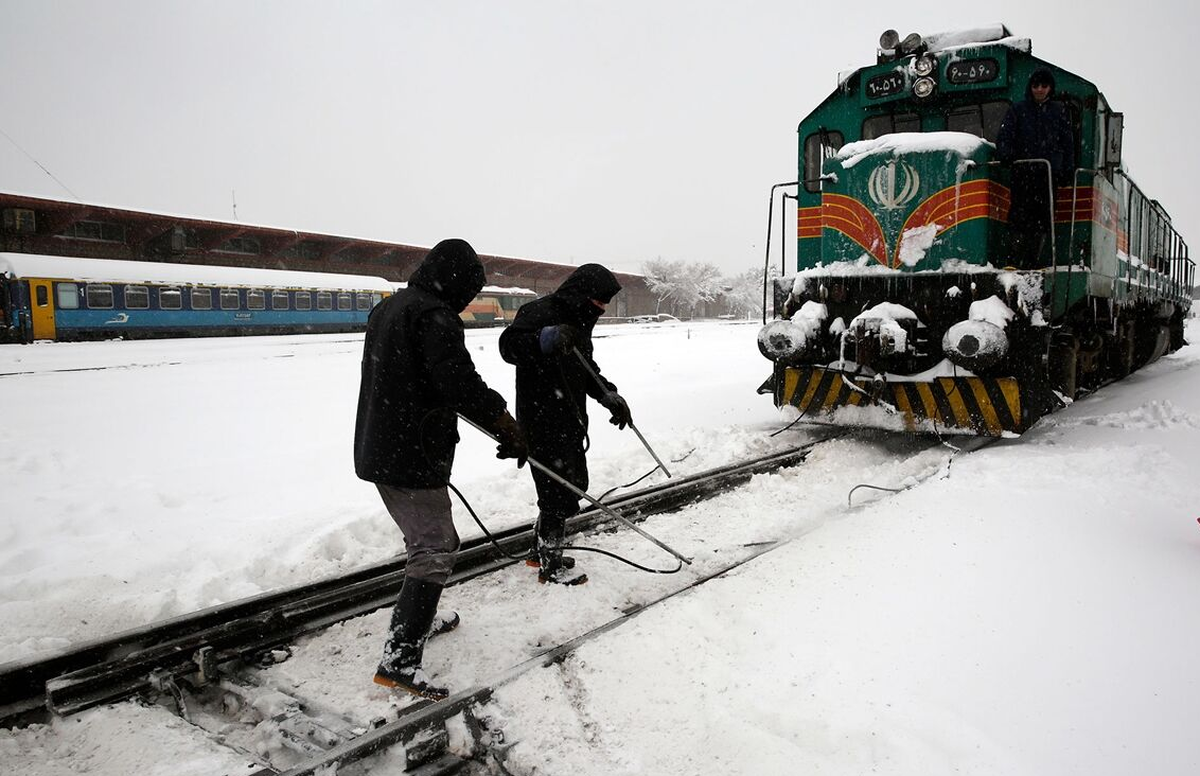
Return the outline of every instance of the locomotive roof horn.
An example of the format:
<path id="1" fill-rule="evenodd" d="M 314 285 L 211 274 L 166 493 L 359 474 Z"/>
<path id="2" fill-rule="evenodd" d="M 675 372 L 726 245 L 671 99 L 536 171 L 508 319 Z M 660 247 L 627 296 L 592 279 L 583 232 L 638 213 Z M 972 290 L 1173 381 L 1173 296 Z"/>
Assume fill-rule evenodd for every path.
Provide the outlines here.
<path id="1" fill-rule="evenodd" d="M 893 29 L 887 29 L 881 35 L 879 41 L 879 49 L 877 53 L 877 64 L 881 64 L 895 59 L 897 55 L 896 47 L 899 45 L 900 39 L 898 32 Z"/>
<path id="2" fill-rule="evenodd" d="M 922 37 L 916 33 L 909 33 L 899 44 L 899 49 L 902 54 L 909 55 L 917 53 L 925 47 L 925 43 Z"/>

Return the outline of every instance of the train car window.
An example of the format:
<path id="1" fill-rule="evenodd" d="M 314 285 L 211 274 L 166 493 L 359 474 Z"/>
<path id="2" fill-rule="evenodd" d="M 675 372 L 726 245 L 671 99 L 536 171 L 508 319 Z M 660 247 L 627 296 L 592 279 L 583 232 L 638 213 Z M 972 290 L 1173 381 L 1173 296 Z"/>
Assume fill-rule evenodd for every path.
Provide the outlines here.
<path id="1" fill-rule="evenodd" d="M 283 290 L 276 290 L 272 292 L 271 299 L 271 308 L 274 310 L 287 310 L 289 298 L 288 292 Z"/>
<path id="2" fill-rule="evenodd" d="M 298 291 L 295 295 L 295 309 L 301 311 L 307 311 L 312 309 L 312 299 L 311 292 L 305 291 Z"/>
<path id="3" fill-rule="evenodd" d="M 383 298 L 382 294 L 376 293 L 371 295 L 371 301 L 372 307 L 379 304 Z"/>
<path id="4" fill-rule="evenodd" d="M 360 311 L 366 311 L 371 309 L 372 305 L 372 297 L 370 294 L 360 293 L 356 295 L 356 309 Z"/>
<path id="5" fill-rule="evenodd" d="M 819 179 L 822 172 L 823 160 L 837 151 L 844 143 L 844 137 L 841 132 L 829 130 L 823 133 L 827 144 L 822 148 L 822 133 L 818 132 L 806 137 L 804 147 L 804 188 L 810 192 L 818 192 L 821 187 Z"/>
<path id="6" fill-rule="evenodd" d="M 182 308 L 182 292 L 177 288 L 160 288 L 158 292 L 159 308 L 163 310 L 178 310 Z"/>
<path id="7" fill-rule="evenodd" d="M 951 111 L 947 114 L 947 130 L 965 132 L 978 136 L 993 142 L 997 139 L 1000 126 L 1011 104 L 1006 101 L 994 101 L 975 105 L 962 106 Z"/>
<path id="8" fill-rule="evenodd" d="M 125 242 L 125 227 L 121 224 L 91 221 L 78 221 L 62 232 L 60 236 L 81 240 L 113 242 Z"/>
<path id="9" fill-rule="evenodd" d="M 145 286 L 140 286 L 128 285 L 124 287 L 124 300 L 126 309 L 149 309 L 149 289 Z"/>
<path id="10" fill-rule="evenodd" d="M 317 310 L 332 310 L 332 296 L 331 292 L 323 291 L 319 291 L 317 294 Z"/>
<path id="11" fill-rule="evenodd" d="M 909 113 L 907 114 L 888 114 L 872 116 L 864 120 L 862 127 L 862 139 L 867 140 L 898 132 L 921 132 L 921 126 L 920 115 Z"/>
<path id="12" fill-rule="evenodd" d="M 37 307 L 46 307 L 49 303 L 49 293 L 47 289 L 44 285 L 37 285 L 35 295 Z"/>
<path id="13" fill-rule="evenodd" d="M 221 310 L 235 310 L 240 308 L 240 296 L 237 289 L 223 288 L 219 292 L 219 299 Z"/>
<path id="14" fill-rule="evenodd" d="M 251 310 L 264 310 L 266 306 L 266 298 L 265 291 L 261 289 L 247 289 L 247 308 Z"/>
<path id="15" fill-rule="evenodd" d="M 339 293 L 337 296 L 337 309 L 340 311 L 348 311 L 353 309 L 353 301 L 350 293 Z"/>
<path id="16" fill-rule="evenodd" d="M 215 249 L 222 252 L 258 255 L 261 251 L 260 243 L 256 239 L 249 237 L 234 237 L 227 240 Z"/>
<path id="17" fill-rule="evenodd" d="M 78 309 L 80 305 L 78 284 L 72 283 L 59 283 L 56 288 L 57 292 L 57 307 L 60 309 Z"/>
<path id="18" fill-rule="evenodd" d="M 199 290 L 195 288 L 191 290 L 191 306 L 193 310 L 212 310 L 212 294 L 211 289 L 204 288 Z"/>
<path id="19" fill-rule="evenodd" d="M 87 306 L 90 309 L 113 309 L 113 290 L 111 285 L 105 284 L 87 284 L 85 291 Z"/>

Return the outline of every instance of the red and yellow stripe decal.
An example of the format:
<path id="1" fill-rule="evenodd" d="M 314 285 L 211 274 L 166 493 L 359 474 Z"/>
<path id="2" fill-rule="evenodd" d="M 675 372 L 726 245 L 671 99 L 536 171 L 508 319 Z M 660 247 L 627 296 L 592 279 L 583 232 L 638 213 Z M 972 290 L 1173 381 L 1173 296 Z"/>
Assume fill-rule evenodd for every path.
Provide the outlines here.
<path id="1" fill-rule="evenodd" d="M 861 201 L 844 195 L 824 193 L 821 206 L 798 207 L 798 239 L 821 238 L 823 228 L 839 232 L 857 244 L 884 266 L 899 267 L 899 240 L 891 249 L 876 216 Z M 1007 223 L 1011 202 L 1010 189 L 992 180 L 975 180 L 940 190 L 919 204 L 907 218 L 901 232 L 935 223 L 940 234 L 964 222 L 982 217 Z M 1063 187 L 1056 190 L 1055 222 L 1062 224 L 1090 222 L 1116 234 L 1119 250 L 1127 250 L 1127 237 L 1119 227 L 1119 207 L 1092 187 Z M 1097 198 L 1105 206 L 1097 207 Z"/>
<path id="2" fill-rule="evenodd" d="M 886 240 L 881 226 L 872 212 L 858 200 L 844 195 L 824 193 L 822 197 L 821 214 L 822 226 L 842 233 L 857 244 L 884 266 L 888 265 L 888 250 Z"/>

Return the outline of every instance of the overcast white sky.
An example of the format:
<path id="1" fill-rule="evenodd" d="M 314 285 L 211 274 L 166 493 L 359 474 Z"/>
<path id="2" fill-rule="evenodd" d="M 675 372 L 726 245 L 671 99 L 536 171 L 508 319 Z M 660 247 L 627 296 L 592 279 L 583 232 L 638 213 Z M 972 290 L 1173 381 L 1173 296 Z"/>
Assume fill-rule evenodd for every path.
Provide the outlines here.
<path id="1" fill-rule="evenodd" d="M 1001 23 L 1033 41 L 1034 53 L 1095 81 L 1126 118 L 1125 160 L 1142 188 L 1167 208 L 1185 239 L 1200 240 L 1194 40 L 1200 16 L 1191 0 L 1073 3 L 1012 0 L 1002 9 L 984 2 L 857 3 L 771 2 L 532 1 L 478 2 L 224 2 L 0 0 L 0 129 L 84 201 L 206 218 L 231 219 L 233 190 L 240 221 L 429 246 L 448 235 L 466 237 L 481 251 L 576 263 L 595 261 L 635 272 L 648 257 L 709 261 L 732 273 L 761 264 L 769 187 L 795 178 L 795 124 L 835 87 L 837 72 L 871 63 L 883 28 L 926 33 Z M 0 190 L 67 199 L 73 197 L 0 135 Z"/>

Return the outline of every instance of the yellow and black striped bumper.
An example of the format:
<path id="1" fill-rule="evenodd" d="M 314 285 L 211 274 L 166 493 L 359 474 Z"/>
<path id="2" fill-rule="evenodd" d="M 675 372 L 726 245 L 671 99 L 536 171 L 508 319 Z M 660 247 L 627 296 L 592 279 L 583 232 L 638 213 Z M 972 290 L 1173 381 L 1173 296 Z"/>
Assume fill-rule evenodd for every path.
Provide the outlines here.
<path id="1" fill-rule="evenodd" d="M 925 382 L 878 382 L 860 377 L 856 379 L 841 371 L 810 366 L 783 368 L 782 380 L 775 380 L 775 402 L 778 407 L 790 403 L 809 416 L 847 406 L 889 405 L 901 414 L 908 430 L 915 430 L 924 420 L 942 427 L 951 427 L 987 436 L 999 436 L 1005 431 L 1020 433 L 1025 430 L 1021 409 L 1020 393 L 1017 381 L 1010 377 L 939 377 Z"/>

